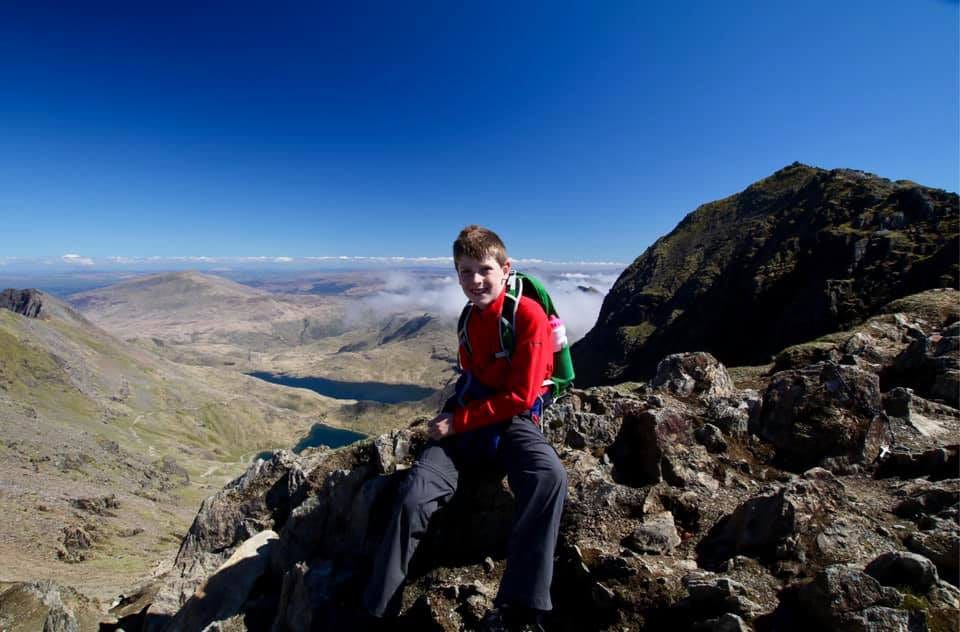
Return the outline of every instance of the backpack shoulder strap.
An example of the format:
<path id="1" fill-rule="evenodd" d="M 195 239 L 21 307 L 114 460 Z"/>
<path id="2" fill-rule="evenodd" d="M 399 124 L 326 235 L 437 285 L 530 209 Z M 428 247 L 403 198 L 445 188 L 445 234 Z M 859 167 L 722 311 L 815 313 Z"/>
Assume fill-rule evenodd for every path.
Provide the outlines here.
<path id="1" fill-rule="evenodd" d="M 505 295 L 500 317 L 500 352 L 496 356 L 505 358 L 509 361 L 515 348 L 516 315 L 520 301 L 523 295 L 524 276 L 515 271 L 511 271 L 507 277 Z"/>
<path id="2" fill-rule="evenodd" d="M 472 304 L 468 302 L 462 310 L 458 320 L 457 331 L 459 347 L 465 350 L 467 354 L 472 356 L 472 348 L 467 331 L 467 327 L 472 310 Z M 459 352 L 458 350 L 457 359 L 458 370 L 462 371 L 463 367 L 461 365 Z"/>

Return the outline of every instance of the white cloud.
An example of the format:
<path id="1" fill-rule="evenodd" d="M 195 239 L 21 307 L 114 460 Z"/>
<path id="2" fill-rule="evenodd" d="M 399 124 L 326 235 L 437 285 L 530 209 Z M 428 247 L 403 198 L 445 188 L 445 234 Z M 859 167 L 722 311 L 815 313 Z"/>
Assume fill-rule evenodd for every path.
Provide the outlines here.
<path id="1" fill-rule="evenodd" d="M 276 263 L 290 263 L 294 261 L 294 259 L 290 257 L 284 256 L 278 256 L 280 257 L 276 257 L 272 260 Z"/>
<path id="2" fill-rule="evenodd" d="M 65 262 L 72 265 L 89 266 L 93 266 L 94 264 L 93 260 L 88 257 L 83 257 L 77 254 L 65 254 L 60 258 Z"/>
<path id="3" fill-rule="evenodd" d="M 363 308 L 357 311 L 364 315 L 357 320 L 374 320 L 398 313 L 422 311 L 449 318 L 456 318 L 467 301 L 453 275 L 420 274 L 407 271 L 395 271 L 384 277 L 384 289 L 362 300 Z M 601 271 L 553 272 L 543 269 L 527 271 L 542 281 L 549 292 L 566 327 L 571 343 L 583 337 L 595 324 L 605 297 L 620 273 Z"/>

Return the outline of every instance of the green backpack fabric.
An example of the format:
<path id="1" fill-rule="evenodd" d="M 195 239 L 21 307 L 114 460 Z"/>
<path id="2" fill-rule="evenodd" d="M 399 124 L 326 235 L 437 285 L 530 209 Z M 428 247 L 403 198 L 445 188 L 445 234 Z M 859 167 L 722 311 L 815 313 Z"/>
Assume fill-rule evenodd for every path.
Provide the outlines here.
<path id="1" fill-rule="evenodd" d="M 500 317 L 500 351 L 495 356 L 506 358 L 509 362 L 515 348 L 515 324 L 517 308 L 522 296 L 528 296 L 540 304 L 548 318 L 560 319 L 557 311 L 546 289 L 540 281 L 534 277 L 514 270 L 507 276 L 506 292 Z M 572 387 L 575 376 L 569 345 L 565 340 L 560 350 L 554 353 L 554 366 L 551 378 L 544 382 L 544 386 L 550 386 L 552 394 L 555 399 Z M 467 332 L 467 325 L 472 309 L 472 304 L 468 302 L 461 313 L 457 327 L 459 343 L 471 355 L 472 351 Z"/>

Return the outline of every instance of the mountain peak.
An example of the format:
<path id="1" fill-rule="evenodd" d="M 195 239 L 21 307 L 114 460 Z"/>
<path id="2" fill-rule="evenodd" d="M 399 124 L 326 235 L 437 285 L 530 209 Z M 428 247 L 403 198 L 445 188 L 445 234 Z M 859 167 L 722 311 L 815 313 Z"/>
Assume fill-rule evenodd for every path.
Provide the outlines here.
<path id="1" fill-rule="evenodd" d="M 955 287 L 958 283 L 958 195 L 903 180 L 894 181 L 854 169 L 822 169 L 795 162 L 729 197 L 704 204 L 687 215 L 671 233 L 659 239 L 623 272 L 605 299 L 596 327 L 573 347 L 580 385 L 649 378 L 659 357 L 689 350 L 707 350 L 728 365 L 763 364 L 784 347 L 850 326 L 875 313 L 880 306 L 899 297 L 938 287 Z"/>

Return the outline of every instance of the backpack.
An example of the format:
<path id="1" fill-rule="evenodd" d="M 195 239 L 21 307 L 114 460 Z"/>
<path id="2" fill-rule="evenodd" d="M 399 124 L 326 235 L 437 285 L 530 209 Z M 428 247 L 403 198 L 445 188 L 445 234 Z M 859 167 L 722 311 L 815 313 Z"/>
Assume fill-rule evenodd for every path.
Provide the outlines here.
<path id="1" fill-rule="evenodd" d="M 562 325 L 555 307 L 546 289 L 538 279 L 520 272 L 513 270 L 507 275 L 506 292 L 500 319 L 500 351 L 494 355 L 499 358 L 506 358 L 508 363 L 515 348 L 515 324 L 517 308 L 522 296 L 526 295 L 536 301 L 544 310 L 554 329 Z M 571 388 L 575 375 L 568 343 L 564 334 L 560 349 L 554 352 L 554 366 L 551 378 L 544 382 L 544 386 L 550 386 L 553 399 L 557 398 Z M 469 355 L 473 353 L 467 333 L 467 325 L 472 309 L 472 304 L 468 302 L 460 314 L 457 330 L 460 346 L 466 350 Z"/>

